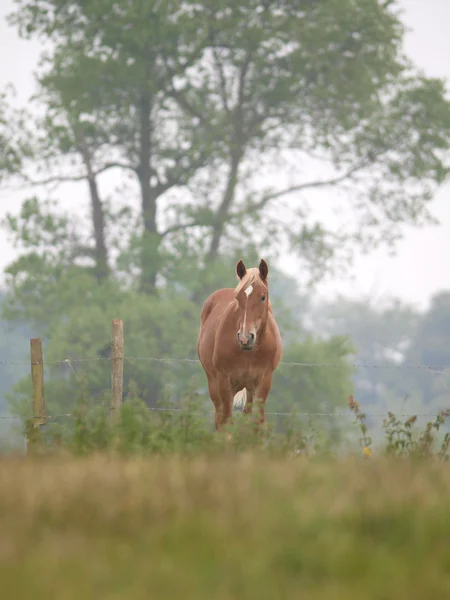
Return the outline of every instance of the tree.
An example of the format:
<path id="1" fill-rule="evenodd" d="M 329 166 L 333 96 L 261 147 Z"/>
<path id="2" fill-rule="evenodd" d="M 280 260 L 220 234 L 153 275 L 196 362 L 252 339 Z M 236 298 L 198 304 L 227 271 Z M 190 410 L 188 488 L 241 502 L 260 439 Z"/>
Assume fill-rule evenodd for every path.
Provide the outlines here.
<path id="1" fill-rule="evenodd" d="M 420 322 L 421 316 L 417 311 L 395 299 L 381 303 L 375 299 L 355 300 L 340 298 L 333 302 L 319 303 L 314 307 L 310 319 L 317 334 L 327 338 L 344 335 L 348 336 L 355 350 L 355 362 L 363 366 L 354 370 L 353 378 L 356 397 L 366 411 L 373 412 L 393 410 L 404 397 L 398 390 L 398 384 L 407 374 L 402 367 Z"/>
<path id="2" fill-rule="evenodd" d="M 23 376 L 24 368 L 28 366 L 26 363 L 29 357 L 29 329 L 22 323 L 18 323 L 13 326 L 5 321 L 0 319 L 0 367 L 1 371 L 0 384 L 0 414 L 6 412 L 7 404 L 5 395 L 16 382 Z M 0 307 L 2 307 L 4 300 L 4 295 L 0 290 Z M 25 364 L 18 364 L 21 362 Z"/>
<path id="3" fill-rule="evenodd" d="M 46 105 L 50 100 L 67 122 L 67 116 L 88 127 L 94 150 L 98 150 L 90 181 L 98 174 L 114 168 L 124 169 L 135 176 L 140 190 L 142 226 L 141 253 L 141 280 L 143 290 L 154 291 L 159 268 L 159 246 L 166 232 L 159 230 L 157 224 L 157 204 L 161 196 L 173 187 L 187 182 L 192 171 L 202 165 L 209 153 L 204 138 L 201 146 L 196 144 L 196 129 L 184 126 L 185 119 L 175 105 L 167 107 L 167 74 L 164 64 L 173 54 L 182 53 L 188 67 L 197 51 L 183 14 L 173 20 L 179 2 L 124 4 L 120 6 L 97 1 L 96 3 L 73 3 L 68 12 L 64 9 L 55 13 L 57 22 L 49 37 L 57 41 L 63 40 L 39 80 L 42 99 Z M 87 144 L 83 150 L 75 138 L 69 142 L 70 150 L 81 155 L 86 163 Z M 67 145 L 70 137 L 66 135 L 64 140 Z M 76 177 L 86 177 L 86 173 Z"/>
<path id="4" fill-rule="evenodd" d="M 327 336 L 349 334 L 355 346 L 358 360 L 365 363 L 378 364 L 391 361 L 398 363 L 403 360 L 415 334 L 421 318 L 420 313 L 401 301 L 394 298 L 381 301 L 370 296 L 359 301 L 341 297 L 331 302 L 318 302 L 312 312 L 311 320 L 317 332 Z"/>
<path id="5" fill-rule="evenodd" d="M 448 372 L 450 364 L 450 291 L 442 291 L 434 296 L 427 311 L 422 316 L 412 336 L 411 343 L 405 353 L 404 364 L 422 367 L 409 370 L 405 377 L 399 379 L 396 386 L 400 393 L 407 394 L 414 394 L 419 397 L 423 406 L 436 410 L 447 408 L 450 404 L 450 378 Z"/>
<path id="6" fill-rule="evenodd" d="M 316 305 L 310 317 L 316 332 L 326 338 L 346 333 L 355 347 L 355 361 L 362 366 L 355 369 L 353 377 L 356 397 L 366 412 L 382 414 L 391 411 L 395 413 L 419 414 L 419 420 L 424 423 L 431 418 L 426 416 L 447 408 L 450 404 L 448 367 L 450 363 L 449 342 L 450 294 L 443 290 L 433 298 L 427 311 L 421 312 L 394 299 L 382 304 L 371 298 L 366 301 L 354 301 L 342 298 L 335 302 Z M 369 418 L 370 427 L 380 434 L 382 418 Z"/>
<path id="7" fill-rule="evenodd" d="M 16 419 L 8 418 L 13 416 L 8 409 L 8 395 L 13 388 L 29 370 L 29 345 L 30 331 L 24 323 L 17 323 L 12 324 L 0 319 L 0 453 L 7 449 L 23 450 L 23 437 L 17 434 L 21 424 Z M 0 289 L 0 311 L 3 305 L 4 299 L 4 293 Z"/>
<path id="8" fill-rule="evenodd" d="M 98 281 L 107 278 L 109 271 L 109 254 L 107 246 L 107 239 L 105 208 L 99 189 L 98 175 L 107 168 L 108 164 L 100 166 L 103 141 L 96 126 L 85 120 L 77 107 L 72 104 L 64 95 L 53 89 L 49 82 L 46 91 L 46 114 L 39 128 L 40 134 L 35 143 L 34 152 L 42 159 L 41 171 L 45 170 L 47 177 L 40 183 L 46 183 L 85 180 L 88 186 L 90 203 L 93 241 L 73 249 L 79 256 L 92 259 L 94 263 L 93 271 Z M 69 160 L 71 164 L 71 174 L 64 174 L 64 163 Z M 59 171 L 57 175 L 47 175 Z"/>
<path id="9" fill-rule="evenodd" d="M 353 369 L 348 361 L 354 353 L 354 349 L 346 336 L 333 336 L 330 340 L 311 335 L 305 336 L 299 336 L 284 348 L 283 361 L 303 364 L 287 366 L 281 365 L 274 374 L 274 391 L 270 406 L 276 406 L 277 411 L 291 411 L 295 413 L 313 413 L 310 418 L 314 426 L 320 429 L 325 425 L 332 438 L 337 438 L 342 430 L 343 423 L 333 413 L 343 410 L 347 403 L 349 397 L 354 391 L 352 380 Z M 304 366 L 308 364 L 332 365 L 334 366 Z M 322 413 L 321 418 L 316 415 Z M 308 419 L 303 417 L 304 423 Z"/>
<path id="10" fill-rule="evenodd" d="M 450 108 L 442 81 L 425 77 L 404 56 L 401 49 L 404 31 L 395 2 L 336 0 L 301 3 L 287 0 L 276 5 L 255 0 L 228 3 L 226 8 L 214 2 L 128 2 L 40 0 L 16 0 L 17 10 L 12 19 L 24 36 L 42 35 L 57 44 L 40 80 L 44 86 L 53 81 L 60 92 L 65 88 L 73 103 L 80 104 L 91 122 L 105 131 L 107 154 L 116 158 L 118 166 L 134 173 L 140 187 L 142 232 L 141 265 L 143 289 L 154 290 L 163 262 L 160 257 L 175 247 L 188 229 L 192 241 L 203 240 L 205 269 L 234 245 L 236 236 L 276 248 L 285 237 L 316 276 L 322 276 L 333 259 L 359 244 L 365 249 L 380 243 L 395 243 L 403 223 L 420 225 L 431 221 L 427 204 L 447 174 L 450 133 Z M 352 223 L 335 231 L 326 229 L 314 216 L 299 193 L 341 186 L 352 203 Z M 278 185 L 266 186 L 264 175 L 282 172 Z M 167 192 L 190 191 L 187 201 L 178 195 L 168 207 Z M 282 223 L 277 216 L 283 201 L 290 216 Z M 312 180 L 301 172 L 318 170 L 325 174 Z M 286 168 L 286 155 L 296 159 L 291 174 Z M 173 218 L 162 226 L 171 209 Z"/>

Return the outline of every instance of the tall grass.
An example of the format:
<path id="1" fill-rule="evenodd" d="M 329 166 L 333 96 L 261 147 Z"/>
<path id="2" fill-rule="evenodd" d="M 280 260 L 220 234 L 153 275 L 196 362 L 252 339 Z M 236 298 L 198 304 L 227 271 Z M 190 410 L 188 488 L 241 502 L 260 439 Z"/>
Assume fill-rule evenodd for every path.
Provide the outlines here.
<path id="1" fill-rule="evenodd" d="M 340 432 L 334 424 L 331 432 L 327 421 L 302 419 L 294 414 L 288 414 L 274 422 L 269 419 L 262 432 L 257 432 L 253 418 L 239 413 L 234 415 L 233 422 L 226 429 L 225 435 L 215 435 L 210 402 L 191 390 L 176 404 L 165 398 L 156 410 L 149 410 L 139 396 L 139 392 L 132 383 L 117 423 L 112 421 L 109 414 L 109 397 L 91 402 L 80 386 L 78 399 L 70 418 L 51 419 L 45 427 L 35 430 L 28 421 L 27 437 L 36 439 L 34 446 L 42 453 L 61 451 L 76 455 L 87 455 L 94 452 L 112 452 L 120 456 L 181 454 L 185 456 L 226 452 L 260 451 L 272 456 L 343 456 L 356 453 L 368 458 L 373 455 L 408 456 L 417 459 L 449 460 L 450 434 L 441 430 L 450 416 L 450 409 L 441 410 L 434 419 L 420 426 L 415 415 L 403 420 L 390 412 L 383 421 L 384 439 L 374 446 L 365 414 L 356 400 L 351 396 L 347 404 L 354 417 L 353 425 L 346 420 Z"/>
<path id="2" fill-rule="evenodd" d="M 18 600 L 67 600 L 190 599 L 243 600 L 252 599 L 371 600 L 437 600 L 450 598 L 450 474 L 447 467 L 449 435 L 440 433 L 450 411 L 442 411 L 421 429 L 413 417 L 403 421 L 390 413 L 384 423 L 385 443 L 374 448 L 364 413 L 355 398 L 348 399 L 354 418 L 354 437 L 342 437 L 341 448 L 327 438 L 327 429 L 291 417 L 259 434 L 250 419 L 238 414 L 224 435 L 213 433 L 212 416 L 201 398 L 189 392 L 176 410 L 149 411 L 131 388 L 117 424 L 110 420 L 107 402 L 92 404 L 81 390 L 73 416 L 27 432 L 35 437 L 34 452 L 27 457 L 5 457 L 0 460 L 0 580 L 3 597 Z M 161 408 L 176 408 L 166 402 Z"/>
<path id="3" fill-rule="evenodd" d="M 436 463 L 415 463 L 405 459 L 322 461 L 286 457 L 274 459 L 260 453 L 244 452 L 238 455 L 181 457 L 173 455 L 120 459 L 96 455 L 74 458 L 3 459 L 0 464 L 0 576 L 3 597 L 18 600 L 80 600 L 174 599 L 197 600 L 332 599 L 363 600 L 437 600 L 450 598 L 450 474 L 446 466 Z"/>

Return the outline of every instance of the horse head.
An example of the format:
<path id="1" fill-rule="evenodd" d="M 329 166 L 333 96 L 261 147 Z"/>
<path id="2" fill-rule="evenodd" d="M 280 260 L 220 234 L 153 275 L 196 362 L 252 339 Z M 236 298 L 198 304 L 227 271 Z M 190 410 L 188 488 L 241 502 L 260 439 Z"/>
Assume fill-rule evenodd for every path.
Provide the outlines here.
<path id="1" fill-rule="evenodd" d="M 268 275 L 268 265 L 262 258 L 258 268 L 250 268 L 247 270 L 242 260 L 237 263 L 236 270 L 239 282 L 235 290 L 235 296 L 237 303 L 239 315 L 239 324 L 237 334 L 237 340 L 242 350 L 250 351 L 255 347 L 258 337 L 264 330 L 268 316 L 269 298 L 267 277 Z"/>

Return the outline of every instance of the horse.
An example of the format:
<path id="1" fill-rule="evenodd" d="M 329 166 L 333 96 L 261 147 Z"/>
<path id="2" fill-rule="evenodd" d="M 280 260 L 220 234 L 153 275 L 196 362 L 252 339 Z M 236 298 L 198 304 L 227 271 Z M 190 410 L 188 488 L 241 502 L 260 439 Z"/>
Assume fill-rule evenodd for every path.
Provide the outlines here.
<path id="1" fill-rule="evenodd" d="M 259 266 L 247 269 L 241 259 L 236 266 L 238 285 L 234 288 L 222 288 L 212 293 L 205 301 L 202 307 L 200 317 L 200 327 L 197 344 L 197 353 L 207 378 L 209 393 L 215 409 L 215 430 L 219 432 L 232 418 L 233 406 L 243 405 L 244 414 L 251 413 L 254 399 L 259 403 L 259 417 L 256 421 L 258 429 L 265 421 L 265 404 L 272 385 L 272 376 L 281 359 L 282 353 L 282 342 L 280 332 L 272 311 L 272 306 L 269 299 L 268 276 L 268 266 L 265 260 L 261 259 Z"/>

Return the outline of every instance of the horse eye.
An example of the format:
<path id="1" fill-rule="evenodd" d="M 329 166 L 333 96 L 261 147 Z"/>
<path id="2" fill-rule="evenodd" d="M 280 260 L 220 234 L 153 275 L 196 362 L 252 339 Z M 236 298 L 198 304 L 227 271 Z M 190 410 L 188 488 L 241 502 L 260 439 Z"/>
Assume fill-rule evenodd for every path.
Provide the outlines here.
<path id="1" fill-rule="evenodd" d="M 261 298 L 261 302 L 263 302 L 266 298 L 267 297 L 263 295 Z"/>

